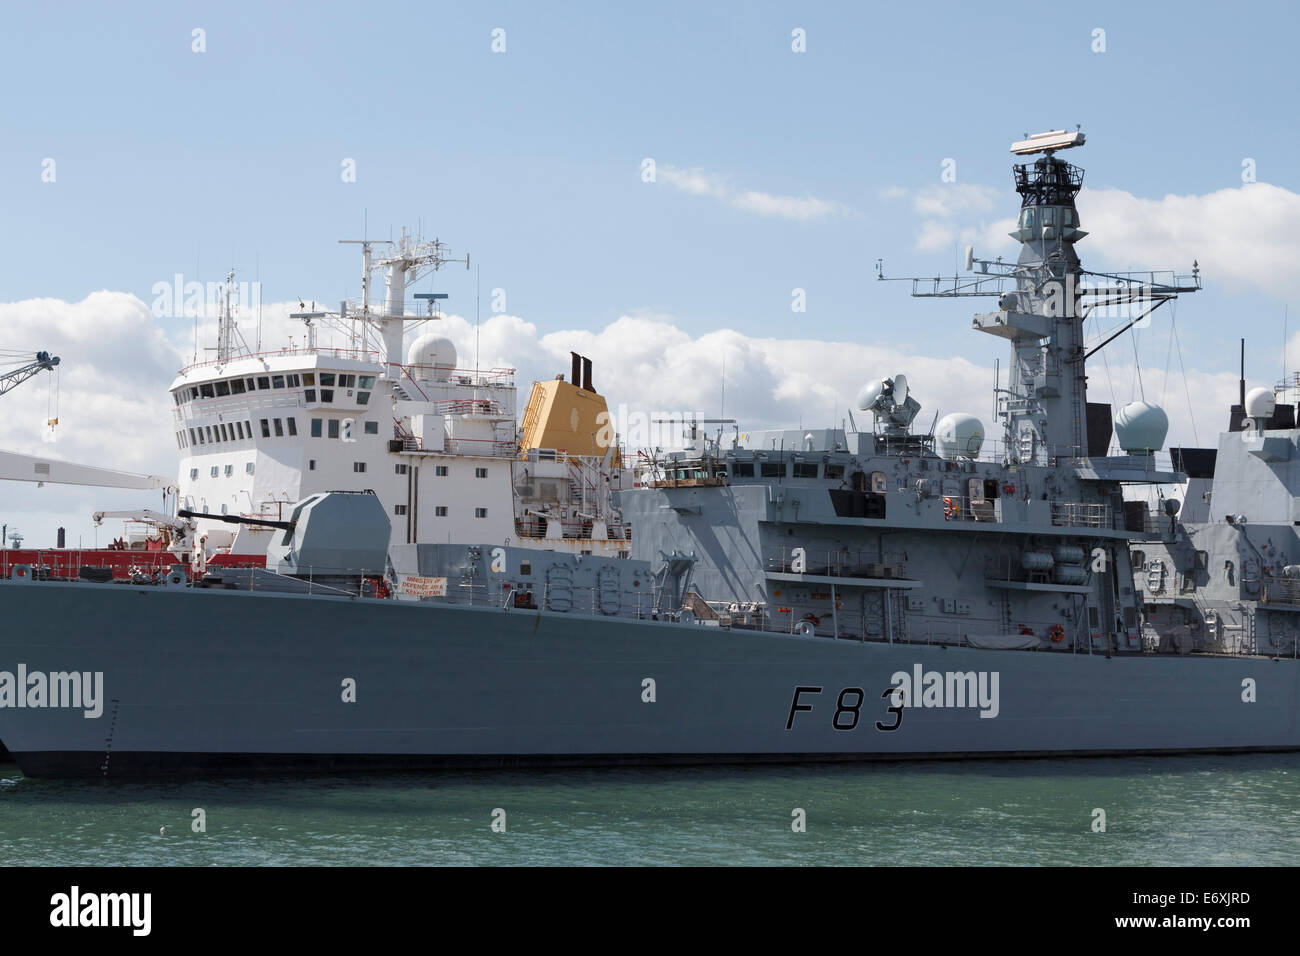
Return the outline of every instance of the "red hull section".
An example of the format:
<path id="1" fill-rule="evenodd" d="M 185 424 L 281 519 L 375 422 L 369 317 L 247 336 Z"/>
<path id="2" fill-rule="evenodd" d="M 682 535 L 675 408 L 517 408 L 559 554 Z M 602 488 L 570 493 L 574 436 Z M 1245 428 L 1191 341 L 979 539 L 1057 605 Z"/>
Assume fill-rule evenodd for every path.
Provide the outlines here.
<path id="1" fill-rule="evenodd" d="M 0 577 L 9 578 L 15 565 L 28 565 L 37 579 L 72 580 L 79 579 L 82 567 L 111 570 L 113 579 L 127 580 L 131 577 L 133 570 L 152 576 L 156 571 L 160 576 L 177 563 L 185 565 L 187 575 L 193 576 L 188 563 L 167 552 L 157 551 L 106 549 L 1 549 L 0 554 Z M 265 567 L 265 557 L 256 555 L 239 555 L 219 554 L 208 561 L 209 567 Z"/>

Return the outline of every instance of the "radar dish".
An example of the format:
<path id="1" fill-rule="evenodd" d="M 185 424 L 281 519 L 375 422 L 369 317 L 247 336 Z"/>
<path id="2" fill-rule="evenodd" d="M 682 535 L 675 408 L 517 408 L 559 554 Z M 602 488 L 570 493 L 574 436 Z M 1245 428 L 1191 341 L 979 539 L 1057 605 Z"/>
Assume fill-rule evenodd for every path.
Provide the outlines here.
<path id="1" fill-rule="evenodd" d="M 884 392 L 885 380 L 877 379 L 865 384 L 860 390 L 857 396 L 856 402 L 858 409 L 864 411 L 871 410 L 880 399 Z"/>
<path id="2" fill-rule="evenodd" d="M 893 382 L 894 394 L 894 400 L 898 405 L 902 405 L 906 403 L 909 393 L 908 383 L 905 375 L 900 373 L 894 376 Z"/>

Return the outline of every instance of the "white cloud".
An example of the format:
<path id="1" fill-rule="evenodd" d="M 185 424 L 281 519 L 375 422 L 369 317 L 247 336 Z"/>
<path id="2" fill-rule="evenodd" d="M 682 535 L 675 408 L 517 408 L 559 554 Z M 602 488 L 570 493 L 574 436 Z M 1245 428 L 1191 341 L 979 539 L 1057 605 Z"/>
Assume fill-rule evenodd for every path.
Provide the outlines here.
<path id="1" fill-rule="evenodd" d="M 930 185 L 913 191 L 893 186 L 879 193 L 885 200 L 909 199 L 920 222 L 917 228 L 915 248 L 923 252 L 945 251 L 959 245 L 973 245 L 978 256 L 990 256 L 1010 250 L 1012 242 L 1006 233 L 1015 228 L 1015 216 L 999 217 L 995 214 L 1006 207 L 1005 191 L 982 185 L 958 183 Z"/>
<path id="2" fill-rule="evenodd" d="M 1198 261 L 1206 283 L 1222 282 L 1239 286 L 1251 286 L 1278 298 L 1294 297 L 1300 289 L 1300 264 L 1295 253 L 1296 236 L 1300 234 L 1300 194 L 1272 184 L 1256 183 L 1200 195 L 1169 195 L 1157 200 L 1143 199 L 1118 189 L 1083 189 L 1077 201 L 1082 227 L 1093 234 L 1079 248 L 1081 256 L 1093 251 L 1118 268 L 1176 269 L 1181 273 L 1189 273 L 1193 259 Z"/>
<path id="3" fill-rule="evenodd" d="M 678 190 L 690 195 L 714 198 L 740 210 L 766 217 L 806 222 L 847 214 L 849 209 L 840 203 L 810 196 L 800 197 L 776 195 L 748 189 L 736 189 L 724 178 L 697 168 L 683 169 L 668 165 L 660 165 L 657 171 L 657 178 Z"/>
<path id="4" fill-rule="evenodd" d="M 48 298 L 0 305 L 0 319 L 10 348 L 44 349 L 62 358 L 55 373 L 42 373 L 1 398 L 6 426 L 0 445 L 10 450 L 49 455 L 120 469 L 168 474 L 176 468 L 164 445 L 159 452 L 159 425 L 165 428 L 172 403 L 165 389 L 180 365 L 180 355 L 146 305 L 133 295 L 100 291 L 75 304 Z M 45 422 L 55 414 L 54 399 L 60 424 L 51 431 Z"/>

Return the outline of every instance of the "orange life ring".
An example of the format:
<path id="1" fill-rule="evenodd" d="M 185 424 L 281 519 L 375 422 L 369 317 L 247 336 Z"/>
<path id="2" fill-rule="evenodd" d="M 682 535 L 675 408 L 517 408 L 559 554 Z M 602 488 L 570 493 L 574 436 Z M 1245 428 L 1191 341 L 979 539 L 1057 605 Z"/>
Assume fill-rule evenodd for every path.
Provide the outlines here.
<path id="1" fill-rule="evenodd" d="M 950 520 L 960 515 L 960 503 L 954 498 L 945 496 L 943 500 L 945 520 Z"/>
<path id="2" fill-rule="evenodd" d="M 1049 632 L 1051 640 L 1058 643 L 1064 640 L 1065 634 L 1064 628 L 1058 624 L 1052 626 Z"/>

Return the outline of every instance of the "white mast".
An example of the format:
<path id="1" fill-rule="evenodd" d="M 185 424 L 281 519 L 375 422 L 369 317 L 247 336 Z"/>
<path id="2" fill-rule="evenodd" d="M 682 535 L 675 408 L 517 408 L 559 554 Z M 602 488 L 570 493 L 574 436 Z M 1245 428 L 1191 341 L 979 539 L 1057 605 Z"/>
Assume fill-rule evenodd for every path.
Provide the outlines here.
<path id="1" fill-rule="evenodd" d="M 404 228 L 400 241 L 382 240 L 392 247 L 389 255 L 376 259 L 372 256 L 370 240 L 341 241 L 361 245 L 363 256 L 363 283 L 360 321 L 378 326 L 382 340 L 383 361 L 390 365 L 404 365 L 403 334 L 405 321 L 418 321 L 424 317 L 414 315 L 406 316 L 405 299 L 406 289 L 424 276 L 452 262 L 464 262 L 469 269 L 469 256 L 454 259 L 449 257 L 447 245 L 437 240 L 424 241 L 408 236 Z M 372 314 L 370 308 L 370 274 L 375 267 L 384 267 L 387 295 L 382 313 Z"/>

